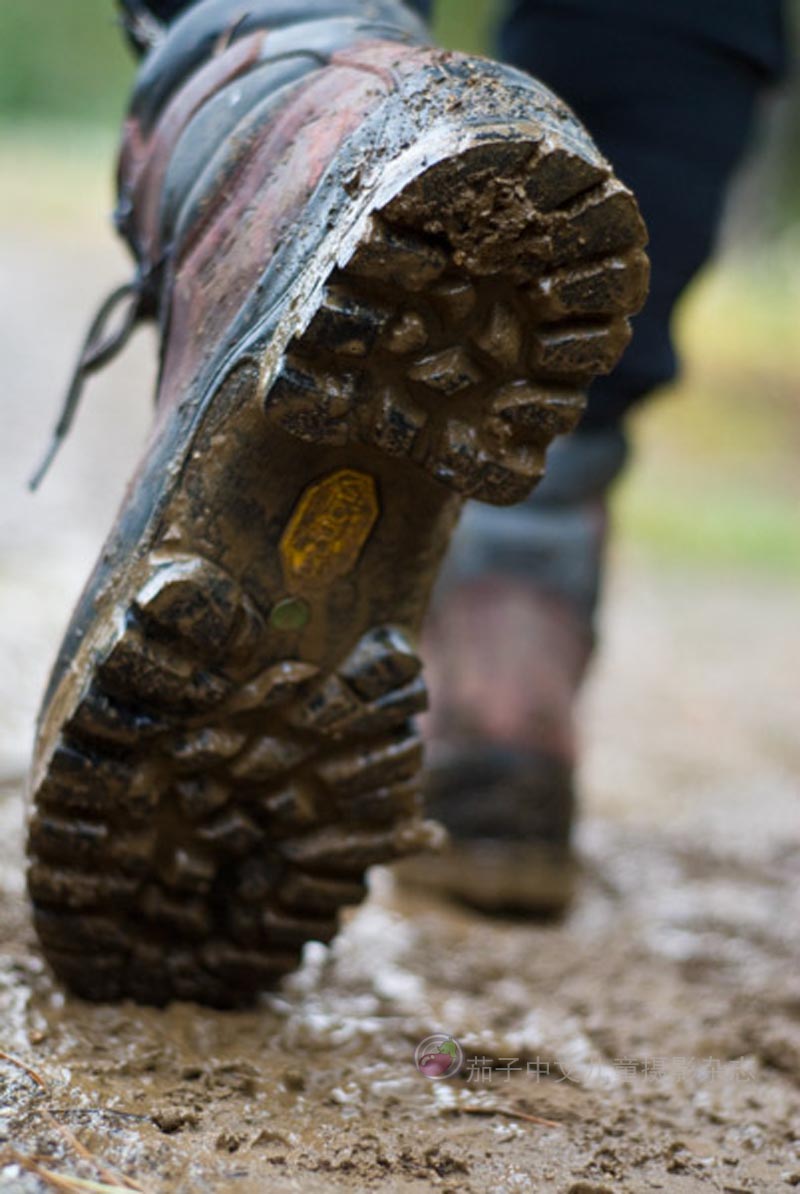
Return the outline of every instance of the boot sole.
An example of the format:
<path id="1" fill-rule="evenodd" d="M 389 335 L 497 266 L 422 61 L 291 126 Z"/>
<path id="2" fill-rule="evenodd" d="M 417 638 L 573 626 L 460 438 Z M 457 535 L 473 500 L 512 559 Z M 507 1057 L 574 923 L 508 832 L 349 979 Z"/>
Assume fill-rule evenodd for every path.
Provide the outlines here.
<path id="1" fill-rule="evenodd" d="M 146 540 L 142 538 L 109 594 L 97 595 L 71 664 L 51 694 L 41 723 L 29 839 L 29 888 L 42 947 L 57 976 L 80 996 L 99 1001 L 127 997 L 161 1006 L 175 997 L 223 1007 L 244 1005 L 298 965 L 304 943 L 332 939 L 340 909 L 363 898 L 365 870 L 433 845 L 439 830 L 421 818 L 421 744 L 412 719 L 427 703 L 414 640 L 447 542 L 466 496 L 502 505 L 523 498 L 541 475 L 548 442 L 575 426 L 590 378 L 613 367 L 629 336 L 626 315 L 639 308 L 646 290 L 645 234 L 634 200 L 606 169 L 549 139 L 491 139 L 485 131 L 466 147 L 421 170 L 365 221 L 350 255 L 330 272 L 303 327 L 282 351 L 269 347 L 257 366 L 247 359 L 226 377 L 195 434 L 190 455 Z"/>

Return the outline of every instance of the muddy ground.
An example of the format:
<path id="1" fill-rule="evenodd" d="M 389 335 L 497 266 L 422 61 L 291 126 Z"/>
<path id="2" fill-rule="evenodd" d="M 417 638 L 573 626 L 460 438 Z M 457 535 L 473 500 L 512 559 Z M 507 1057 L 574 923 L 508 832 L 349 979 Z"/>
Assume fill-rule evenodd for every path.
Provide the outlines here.
<path id="1" fill-rule="evenodd" d="M 52 232 L 17 228 L 3 237 L 0 355 L 6 406 L 0 477 L 0 1049 L 32 1069 L 0 1063 L 0 1190 L 45 1191 L 53 1182 L 27 1175 L 7 1149 L 40 1160 L 53 1173 L 109 1182 L 124 1173 L 149 1192 L 416 1191 L 500 1192 L 779 1191 L 800 1186 L 800 865 L 797 586 L 771 578 L 681 570 L 621 552 L 609 601 L 605 646 L 586 701 L 585 817 L 580 842 L 585 874 L 575 907 L 563 925 L 500 924 L 397 890 L 388 871 L 375 873 L 371 898 L 331 948 L 310 947 L 303 970 L 253 1013 L 218 1014 L 183 1005 L 163 1011 L 87 1006 L 64 996 L 37 957 L 24 903 L 20 838 L 21 788 L 35 706 L 58 636 L 111 515 L 146 422 L 146 392 L 152 372 L 143 344 L 92 391 L 78 429 L 40 497 L 28 500 L 21 487 L 46 434 L 89 305 L 105 284 L 119 279 L 122 259 L 87 228 L 65 234 L 56 214 Z M 468 1064 L 458 1079 L 433 1083 L 415 1072 L 412 1055 L 419 1040 L 442 1029 L 462 1042 Z M 82 1160 L 64 1128 L 94 1157 Z"/>

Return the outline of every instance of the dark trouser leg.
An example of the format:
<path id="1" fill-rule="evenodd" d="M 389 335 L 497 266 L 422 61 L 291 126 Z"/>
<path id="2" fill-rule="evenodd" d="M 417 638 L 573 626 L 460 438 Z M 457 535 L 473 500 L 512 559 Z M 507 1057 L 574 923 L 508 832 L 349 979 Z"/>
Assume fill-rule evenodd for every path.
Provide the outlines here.
<path id="1" fill-rule="evenodd" d="M 125 15 L 136 16 L 144 9 L 157 19 L 168 24 L 184 11 L 193 5 L 198 0 L 117 0 Z"/>
<path id="2" fill-rule="evenodd" d="M 766 80 L 764 67 L 743 54 L 677 29 L 665 29 L 640 18 L 641 0 L 631 0 L 626 14 L 618 2 L 606 13 L 573 11 L 530 2 L 519 6 L 502 31 L 501 48 L 503 57 L 542 79 L 566 100 L 581 116 L 620 176 L 636 193 L 649 230 L 652 271 L 651 294 L 643 312 L 636 318 L 634 340 L 614 374 L 595 383 L 583 427 L 587 429 L 617 424 L 629 407 L 675 376 L 676 364 L 669 326 L 675 303 L 710 254 L 730 179 L 747 145 L 756 106 Z M 720 28 L 721 44 L 729 31 Z M 763 5 L 766 22 L 771 5 Z"/>
<path id="3" fill-rule="evenodd" d="M 556 490 L 560 496 L 554 500 L 548 482 L 514 512 L 468 510 L 461 545 L 454 548 L 456 561 L 493 557 L 504 560 L 504 569 L 529 576 L 586 611 L 586 568 L 602 554 L 587 549 L 597 493 L 596 476 L 580 478 L 581 461 L 588 455 L 607 459 L 606 490 L 622 465 L 619 443 L 626 411 L 676 376 L 677 366 L 670 325 L 675 304 L 711 252 L 729 183 L 746 147 L 758 101 L 769 78 L 768 48 L 775 37 L 777 3 L 764 3 L 762 36 L 754 40 L 763 50 L 758 58 L 734 49 L 736 29 L 719 28 L 719 44 L 681 27 L 673 12 L 668 28 L 641 14 L 641 0 L 616 0 L 606 8 L 591 0 L 564 7 L 526 0 L 514 8 L 500 36 L 502 57 L 542 79 L 576 109 L 619 174 L 637 196 L 650 233 L 651 293 L 643 312 L 635 319 L 633 341 L 614 373 L 593 383 L 580 433 L 559 445 L 551 460 Z M 576 525 L 582 508 L 586 510 L 585 534 L 560 534 L 559 527 Z M 564 545 L 557 558 L 542 545 L 559 541 Z M 746 40 L 753 41 L 753 29 L 748 26 Z M 576 589 L 572 578 L 584 577 Z M 597 593 L 599 579 L 589 589 Z"/>

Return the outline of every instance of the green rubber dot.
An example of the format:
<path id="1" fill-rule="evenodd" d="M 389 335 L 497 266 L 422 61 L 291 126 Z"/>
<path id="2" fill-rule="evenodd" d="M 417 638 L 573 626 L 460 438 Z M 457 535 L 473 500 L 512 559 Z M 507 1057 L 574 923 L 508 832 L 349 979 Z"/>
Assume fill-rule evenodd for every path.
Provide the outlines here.
<path id="1" fill-rule="evenodd" d="M 306 602 L 299 598 L 289 597 L 277 603 L 273 608 L 270 615 L 270 623 L 276 629 L 283 631 L 295 631 L 303 629 L 308 623 L 310 618 L 310 610 Z"/>

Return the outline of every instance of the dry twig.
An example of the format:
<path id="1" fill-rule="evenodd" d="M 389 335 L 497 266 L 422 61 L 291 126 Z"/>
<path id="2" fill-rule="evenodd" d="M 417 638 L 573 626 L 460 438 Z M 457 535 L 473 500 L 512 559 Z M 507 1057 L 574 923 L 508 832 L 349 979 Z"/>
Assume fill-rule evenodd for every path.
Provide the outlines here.
<path id="1" fill-rule="evenodd" d="M 40 1107 L 36 1109 L 60 1135 L 75 1153 L 94 1167 L 103 1179 L 103 1183 L 99 1183 L 103 1190 L 117 1190 L 134 1191 L 138 1194 L 145 1194 L 144 1188 L 136 1181 L 121 1174 L 106 1165 L 82 1143 L 66 1125 L 60 1123 L 48 1109 Z M 25 1073 L 46 1094 L 50 1092 L 46 1082 L 39 1073 L 18 1058 L 0 1050 L 0 1059 L 16 1067 Z M 30 1158 L 26 1158 L 21 1154 L 15 1154 L 17 1163 L 29 1166 L 39 1164 Z M 48 1172 L 50 1181 L 54 1182 L 60 1175 L 53 1175 L 50 1171 L 42 1170 L 41 1176 Z M 85 1180 L 76 1178 L 64 1178 L 74 1183 Z M 99 1188 L 96 1182 L 94 1188 Z"/>
<path id="2" fill-rule="evenodd" d="M 152 1123 L 152 1114 L 140 1114 L 109 1107 L 91 1106 L 83 1107 L 65 1107 L 51 1108 L 50 1113 L 55 1116 L 62 1115 L 101 1115 L 141 1122 Z"/>
<path id="3" fill-rule="evenodd" d="M 0 1060 L 4 1061 L 16 1067 L 22 1071 L 36 1083 L 40 1088 L 46 1092 L 48 1088 L 46 1082 L 35 1070 L 19 1059 L 4 1051 L 0 1050 Z"/>
<path id="4" fill-rule="evenodd" d="M 113 1185 L 72 1176 L 59 1174 L 45 1167 L 33 1159 L 22 1154 L 13 1149 L 7 1149 L 0 1157 L 0 1163 L 7 1164 L 13 1162 L 32 1173 L 54 1189 L 64 1191 L 68 1194 L 129 1194 L 130 1187 Z"/>
<path id="5" fill-rule="evenodd" d="M 106 1165 L 82 1143 L 67 1126 L 61 1123 L 47 1109 L 41 1109 L 42 1114 L 53 1127 L 58 1131 L 69 1146 L 83 1159 L 95 1167 L 103 1180 L 118 1189 L 122 1188 L 144 1194 L 143 1187 L 133 1179 L 121 1174 L 116 1170 Z"/>
<path id="6" fill-rule="evenodd" d="M 507 1108 L 475 1106 L 459 1106 L 452 1109 L 457 1113 L 461 1112 L 465 1113 L 488 1116 L 497 1115 L 538 1125 L 556 1128 L 561 1127 L 561 1123 Z"/>

